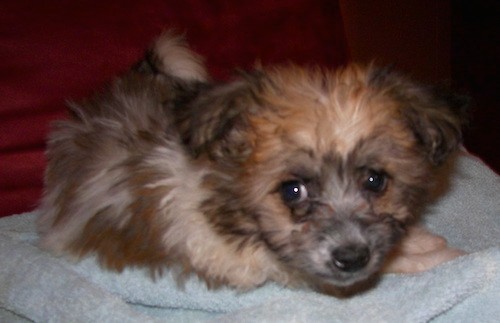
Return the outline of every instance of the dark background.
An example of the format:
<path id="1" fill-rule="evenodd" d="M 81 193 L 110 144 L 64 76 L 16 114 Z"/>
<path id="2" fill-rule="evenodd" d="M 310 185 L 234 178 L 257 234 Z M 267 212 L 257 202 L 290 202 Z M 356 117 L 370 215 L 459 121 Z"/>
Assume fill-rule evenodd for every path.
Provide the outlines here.
<path id="1" fill-rule="evenodd" d="M 499 65 L 500 49 L 500 1 L 490 0 L 480 1 L 453 1 L 452 6 L 451 60 L 452 68 L 452 77 L 456 87 L 471 96 L 473 103 L 470 126 L 465 137 L 465 143 L 467 148 L 481 157 L 498 172 L 500 171 L 500 110 L 498 106 L 500 87 L 499 77 L 500 73 Z"/>
<path id="2" fill-rule="evenodd" d="M 470 124 L 465 133 L 465 145 L 468 150 L 481 158 L 498 172 L 500 171 L 500 133 L 499 128 L 500 110 L 497 106 L 499 97 L 499 86 L 500 0 L 481 0 L 477 1 L 459 0 L 410 0 L 400 1 L 382 0 L 374 1 L 352 0 L 340 0 L 351 59 L 357 61 L 370 61 L 374 59 L 378 64 L 392 64 L 419 80 L 439 84 L 447 84 L 460 93 L 471 97 Z"/>

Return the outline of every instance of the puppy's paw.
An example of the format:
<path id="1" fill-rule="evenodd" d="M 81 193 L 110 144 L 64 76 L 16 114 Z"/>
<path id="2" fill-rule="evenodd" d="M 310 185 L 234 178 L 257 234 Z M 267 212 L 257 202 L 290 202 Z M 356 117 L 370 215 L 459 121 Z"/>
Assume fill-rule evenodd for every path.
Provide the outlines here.
<path id="1" fill-rule="evenodd" d="M 420 227 L 412 227 L 408 231 L 408 233 L 402 240 L 399 245 L 389 256 L 387 261 L 382 270 L 387 273 L 412 273 L 426 271 L 440 264 L 448 261 L 465 254 L 463 251 L 449 247 L 445 239 L 441 236 L 435 235 Z"/>

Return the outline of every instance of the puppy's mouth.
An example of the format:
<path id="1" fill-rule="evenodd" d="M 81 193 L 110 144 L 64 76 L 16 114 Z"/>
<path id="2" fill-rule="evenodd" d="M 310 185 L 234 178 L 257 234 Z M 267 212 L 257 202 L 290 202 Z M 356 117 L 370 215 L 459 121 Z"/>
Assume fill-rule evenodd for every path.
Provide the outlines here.
<path id="1" fill-rule="evenodd" d="M 303 234 L 297 233 L 295 239 L 296 252 L 291 258 L 290 264 L 309 275 L 333 285 L 341 287 L 347 287 L 368 279 L 380 271 L 386 256 L 403 233 L 400 226 L 396 226 L 390 221 L 382 221 L 368 225 L 361 224 L 355 220 L 347 222 L 336 222 L 328 226 L 322 225 L 318 232 L 313 230 Z"/>

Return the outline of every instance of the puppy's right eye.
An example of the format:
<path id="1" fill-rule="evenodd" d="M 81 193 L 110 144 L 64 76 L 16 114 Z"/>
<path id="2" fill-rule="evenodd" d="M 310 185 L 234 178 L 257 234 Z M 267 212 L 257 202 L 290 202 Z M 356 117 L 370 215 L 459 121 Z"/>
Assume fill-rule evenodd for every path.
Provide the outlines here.
<path id="1" fill-rule="evenodd" d="M 294 204 L 299 203 L 304 201 L 308 198 L 308 194 L 306 186 L 301 182 L 297 180 L 293 180 L 282 183 L 281 188 L 281 196 L 284 202 L 288 204 Z"/>
<path id="2" fill-rule="evenodd" d="M 370 170 L 365 179 L 363 183 L 363 187 L 367 190 L 374 193 L 380 193 L 384 191 L 387 186 L 387 175 L 382 172 L 374 171 L 375 170 Z"/>

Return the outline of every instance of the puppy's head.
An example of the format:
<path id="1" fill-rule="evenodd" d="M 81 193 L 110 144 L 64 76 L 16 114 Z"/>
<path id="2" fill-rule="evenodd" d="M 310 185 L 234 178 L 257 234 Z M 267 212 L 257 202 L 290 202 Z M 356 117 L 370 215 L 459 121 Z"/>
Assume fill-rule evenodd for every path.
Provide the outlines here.
<path id="1" fill-rule="evenodd" d="M 414 214 L 423 201 L 433 167 L 440 164 L 459 145 L 461 118 L 452 103 L 389 71 L 353 66 L 335 73 L 291 67 L 260 71 L 239 81 L 212 89 L 193 104 L 190 118 L 180 116 L 178 124 L 185 142 L 194 155 L 209 160 L 215 170 L 205 183 L 214 193 L 203 205 L 206 215 L 216 230 L 230 241 L 239 241 L 240 248 L 259 245 L 269 249 L 291 272 L 339 286 L 346 286 L 365 279 L 379 270 L 385 255 L 403 232 L 404 225 Z"/>

